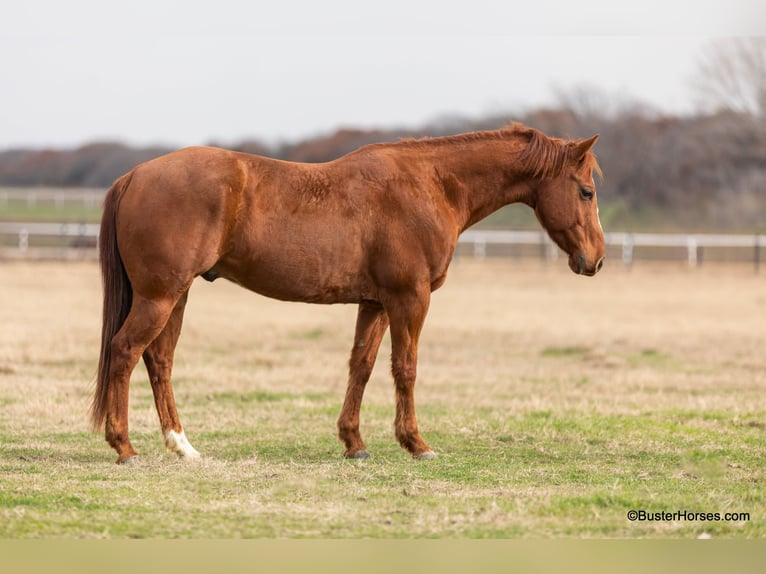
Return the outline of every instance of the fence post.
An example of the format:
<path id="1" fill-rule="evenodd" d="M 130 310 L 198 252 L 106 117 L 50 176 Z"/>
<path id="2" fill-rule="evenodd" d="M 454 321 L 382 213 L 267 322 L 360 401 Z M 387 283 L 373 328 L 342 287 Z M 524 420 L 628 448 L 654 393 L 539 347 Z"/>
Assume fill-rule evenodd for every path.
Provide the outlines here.
<path id="1" fill-rule="evenodd" d="M 21 252 L 26 252 L 28 248 L 28 243 L 29 233 L 26 228 L 19 229 L 19 248 Z"/>
<path id="2" fill-rule="evenodd" d="M 552 242 L 546 242 L 549 260 L 554 262 L 558 260 L 560 255 L 560 249 L 555 243 L 551 241 Z"/>
<path id="3" fill-rule="evenodd" d="M 689 236 L 687 240 L 687 251 L 688 249 L 687 257 L 689 267 L 694 267 L 697 265 L 698 257 L 698 245 L 696 237 Z"/>
<path id="4" fill-rule="evenodd" d="M 474 247 L 473 252 L 475 257 L 483 259 L 486 255 L 486 240 L 482 237 L 477 237 L 474 241 Z"/>
<path id="5" fill-rule="evenodd" d="M 622 258 L 623 264 L 629 268 L 632 266 L 633 256 L 633 238 L 631 234 L 626 234 L 623 239 L 622 250 Z"/>

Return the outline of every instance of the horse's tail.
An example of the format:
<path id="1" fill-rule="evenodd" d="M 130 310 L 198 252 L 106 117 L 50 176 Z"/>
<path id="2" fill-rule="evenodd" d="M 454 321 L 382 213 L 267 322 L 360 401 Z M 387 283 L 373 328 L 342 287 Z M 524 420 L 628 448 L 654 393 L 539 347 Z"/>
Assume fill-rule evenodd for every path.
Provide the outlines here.
<path id="1" fill-rule="evenodd" d="M 109 374 L 111 358 L 111 341 L 122 326 L 129 312 L 132 302 L 132 287 L 124 267 L 117 243 L 116 220 L 119 204 L 125 190 L 128 186 L 132 177 L 132 171 L 117 180 L 108 191 L 105 197 L 99 237 L 99 255 L 103 287 L 102 332 L 100 353 L 95 390 L 91 407 L 91 420 L 94 430 L 100 430 L 106 417 L 109 385 Z"/>

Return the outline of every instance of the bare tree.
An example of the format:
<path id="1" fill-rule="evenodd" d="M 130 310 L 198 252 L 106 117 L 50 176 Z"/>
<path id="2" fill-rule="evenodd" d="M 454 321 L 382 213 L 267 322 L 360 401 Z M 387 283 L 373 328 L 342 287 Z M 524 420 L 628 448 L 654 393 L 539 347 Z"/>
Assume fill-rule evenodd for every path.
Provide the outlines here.
<path id="1" fill-rule="evenodd" d="M 569 111 L 580 119 L 614 117 L 614 100 L 605 90 L 597 86 L 586 84 L 582 84 L 565 88 L 556 85 L 553 90 L 559 108 Z"/>
<path id="2" fill-rule="evenodd" d="M 553 86 L 553 92 L 558 108 L 572 112 L 579 120 L 587 120 L 602 119 L 615 120 L 621 117 L 638 115 L 644 117 L 649 117 L 659 114 L 657 109 L 626 92 L 612 92 L 598 86 L 589 84 L 579 84 L 565 88 L 558 86 Z"/>
<path id="3" fill-rule="evenodd" d="M 718 111 L 725 110 L 766 117 L 766 37 L 743 37 L 720 39 L 710 44 L 703 52 L 698 64 L 697 75 L 693 80 L 693 85 L 697 93 L 701 107 L 707 111 Z"/>

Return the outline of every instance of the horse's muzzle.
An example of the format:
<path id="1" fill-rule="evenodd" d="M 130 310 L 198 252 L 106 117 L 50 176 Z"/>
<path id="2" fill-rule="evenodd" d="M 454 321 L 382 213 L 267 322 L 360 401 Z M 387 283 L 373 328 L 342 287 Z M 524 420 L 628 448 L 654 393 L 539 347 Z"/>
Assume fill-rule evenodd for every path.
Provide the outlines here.
<path id="1" fill-rule="evenodd" d="M 600 257 L 593 266 L 588 266 L 585 256 L 582 254 L 576 257 L 571 257 L 569 261 L 570 268 L 578 275 L 593 276 L 601 270 L 603 266 L 605 257 Z"/>

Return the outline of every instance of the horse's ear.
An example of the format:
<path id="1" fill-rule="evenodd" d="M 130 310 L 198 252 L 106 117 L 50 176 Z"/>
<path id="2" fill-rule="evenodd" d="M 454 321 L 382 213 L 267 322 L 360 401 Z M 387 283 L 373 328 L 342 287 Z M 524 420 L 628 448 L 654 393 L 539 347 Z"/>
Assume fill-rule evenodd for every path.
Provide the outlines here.
<path id="1" fill-rule="evenodd" d="M 574 160 L 578 162 L 582 160 L 594 145 L 598 138 L 600 134 L 597 134 L 587 139 L 573 142 L 572 156 Z"/>

